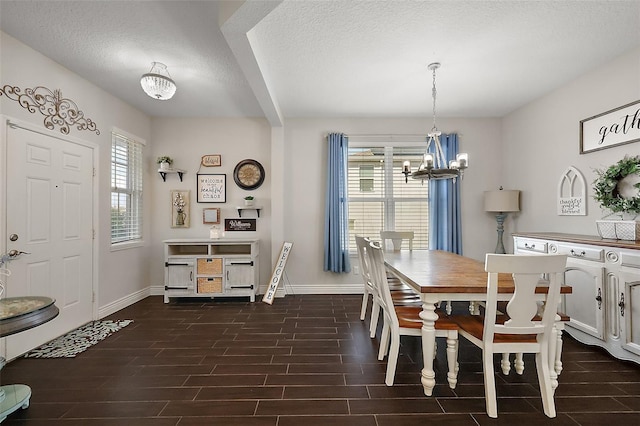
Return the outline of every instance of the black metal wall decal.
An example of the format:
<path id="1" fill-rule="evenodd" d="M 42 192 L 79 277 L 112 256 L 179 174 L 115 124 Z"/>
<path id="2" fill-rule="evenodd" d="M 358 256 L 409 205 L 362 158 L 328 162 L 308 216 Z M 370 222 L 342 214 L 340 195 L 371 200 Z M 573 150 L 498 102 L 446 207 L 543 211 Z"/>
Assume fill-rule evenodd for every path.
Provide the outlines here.
<path id="1" fill-rule="evenodd" d="M 0 96 L 4 95 L 9 99 L 16 101 L 24 108 L 33 113 L 38 111 L 45 116 L 44 125 L 48 130 L 54 130 L 57 126 L 62 134 L 69 134 L 71 127 L 75 126 L 79 131 L 86 130 L 100 134 L 95 122 L 88 118 L 84 118 L 84 113 L 80 110 L 75 102 L 69 99 L 63 98 L 59 89 L 52 91 L 50 89 L 40 86 L 33 88 L 26 88 L 24 93 L 21 93 L 21 89 L 17 86 L 5 85 L 0 91 Z"/>

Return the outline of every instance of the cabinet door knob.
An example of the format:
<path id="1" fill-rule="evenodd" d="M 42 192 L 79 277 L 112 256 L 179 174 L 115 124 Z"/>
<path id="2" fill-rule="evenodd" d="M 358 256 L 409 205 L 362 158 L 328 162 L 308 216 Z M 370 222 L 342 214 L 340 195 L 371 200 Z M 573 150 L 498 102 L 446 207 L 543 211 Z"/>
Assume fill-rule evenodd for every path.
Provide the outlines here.
<path id="1" fill-rule="evenodd" d="M 601 309 L 602 299 L 601 290 L 602 289 L 598 288 L 598 293 L 595 299 L 598 303 L 598 309 L 602 310 Z"/>
<path id="2" fill-rule="evenodd" d="M 624 316 L 624 310 L 625 304 L 624 297 L 624 293 L 621 293 L 620 298 L 618 305 L 620 309 L 620 315 L 623 316 Z"/>

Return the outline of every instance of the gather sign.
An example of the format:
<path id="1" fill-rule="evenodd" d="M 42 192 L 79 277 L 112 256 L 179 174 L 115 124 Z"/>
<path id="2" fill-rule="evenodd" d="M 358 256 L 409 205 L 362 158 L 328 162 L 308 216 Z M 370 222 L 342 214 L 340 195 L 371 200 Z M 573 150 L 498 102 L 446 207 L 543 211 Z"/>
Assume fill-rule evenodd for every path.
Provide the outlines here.
<path id="1" fill-rule="evenodd" d="M 607 148 L 618 145 L 640 141 L 640 100 L 580 121 L 580 153 L 583 154 Z"/>

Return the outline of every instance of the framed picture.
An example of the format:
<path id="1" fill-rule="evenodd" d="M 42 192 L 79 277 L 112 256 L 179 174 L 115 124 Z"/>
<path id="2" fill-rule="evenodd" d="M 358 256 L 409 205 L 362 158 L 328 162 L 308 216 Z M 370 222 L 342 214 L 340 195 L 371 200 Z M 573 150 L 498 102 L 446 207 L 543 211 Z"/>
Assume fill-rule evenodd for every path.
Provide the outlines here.
<path id="1" fill-rule="evenodd" d="M 197 174 L 197 203 L 226 203 L 226 174 Z"/>
<path id="2" fill-rule="evenodd" d="M 172 228 L 188 228 L 190 225 L 190 190 L 171 190 L 171 208 L 172 206 L 171 225 Z"/>
<path id="3" fill-rule="evenodd" d="M 203 223 L 206 224 L 219 224 L 220 222 L 220 209 L 218 208 L 207 208 L 203 209 Z"/>
<path id="4" fill-rule="evenodd" d="M 640 100 L 580 121 L 580 154 L 583 154 L 608 148 L 619 145 L 640 141 Z"/>
<path id="5" fill-rule="evenodd" d="M 202 157 L 201 161 L 201 165 L 205 167 L 214 167 L 221 166 L 221 155 L 206 155 Z"/>

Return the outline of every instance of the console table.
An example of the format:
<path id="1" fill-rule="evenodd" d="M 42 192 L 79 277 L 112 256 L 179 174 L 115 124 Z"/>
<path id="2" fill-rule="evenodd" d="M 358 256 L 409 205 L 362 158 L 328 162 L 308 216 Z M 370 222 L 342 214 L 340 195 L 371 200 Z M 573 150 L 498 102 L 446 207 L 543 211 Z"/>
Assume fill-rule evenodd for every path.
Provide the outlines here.
<path id="1" fill-rule="evenodd" d="M 566 332 L 579 341 L 587 344 L 600 346 L 617 358 L 640 363 L 640 242 L 634 241 L 604 239 L 597 236 L 556 233 L 514 233 L 514 254 L 568 254 L 565 282 L 573 288 L 572 294 L 563 297 L 562 306 L 563 312 L 570 316 L 570 322 L 566 324 Z"/>
<path id="2" fill-rule="evenodd" d="M 26 296 L 0 299 L 0 337 L 4 337 L 36 327 L 49 321 L 58 315 L 59 310 L 55 305 L 53 299 L 47 297 Z M 4 421 L 8 415 L 21 408 L 26 409 L 29 405 L 31 394 L 30 386 L 19 384 L 0 386 L 0 422 Z M 4 359 L 0 357 L 0 368 L 4 363 Z"/>
<path id="3" fill-rule="evenodd" d="M 254 303 L 259 284 L 259 240 L 222 238 L 220 239 L 173 239 L 164 241 L 165 263 L 164 302 L 168 303 L 171 297 L 248 297 Z"/>

